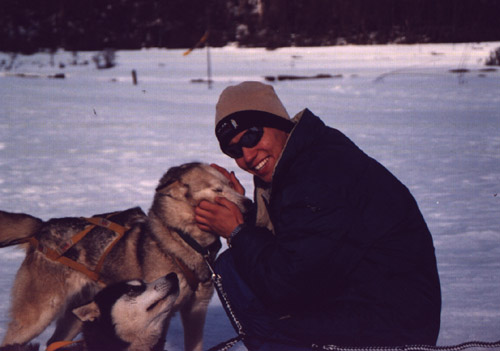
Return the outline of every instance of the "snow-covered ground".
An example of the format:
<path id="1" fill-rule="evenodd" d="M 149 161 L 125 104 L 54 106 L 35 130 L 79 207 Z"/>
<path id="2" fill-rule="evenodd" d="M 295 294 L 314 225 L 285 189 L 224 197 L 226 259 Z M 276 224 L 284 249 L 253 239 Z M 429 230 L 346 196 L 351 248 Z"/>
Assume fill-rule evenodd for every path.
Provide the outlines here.
<path id="1" fill-rule="evenodd" d="M 485 71 L 484 61 L 500 43 L 395 46 L 352 46 L 313 48 L 286 48 L 277 50 L 224 48 L 210 50 L 214 83 L 210 90 L 205 83 L 192 83 L 191 79 L 206 78 L 206 50 L 197 50 L 185 57 L 182 50 L 118 51 L 116 59 L 117 67 L 98 71 L 90 58 L 96 53 L 78 53 L 78 65 L 70 65 L 73 55 L 63 52 L 56 53 L 52 67 L 48 53 L 17 57 L 11 70 L 5 70 L 11 59 L 6 53 L 0 53 L 0 61 L 4 60 L 0 78 L 0 210 L 29 213 L 43 219 L 65 216 L 84 216 L 137 206 L 149 209 L 157 180 L 169 167 L 194 160 L 218 163 L 237 172 L 250 195 L 253 191 L 250 177 L 239 171 L 231 160 L 220 153 L 213 132 L 214 107 L 221 90 L 228 85 L 245 80 L 264 80 L 264 76 L 330 74 L 339 77 L 313 80 L 277 81 L 272 83 L 291 115 L 307 106 L 328 124 L 343 131 L 366 152 L 380 161 L 408 186 L 415 196 L 433 234 L 442 286 L 443 304 L 439 345 L 455 344 L 471 340 L 500 341 L 500 168 L 500 71 Z M 10 288 L 24 253 L 14 248 L 4 248 L 0 256 L 0 339 L 4 335 L 7 323 Z M 217 298 L 210 305 L 206 331 L 206 348 L 235 335 Z M 182 350 L 182 329 L 177 318 L 170 329 L 167 349 Z M 138 85 L 132 85 L 131 70 L 137 71 Z M 65 79 L 47 78 L 57 73 L 65 73 Z M 456 69 L 468 70 L 464 73 L 450 73 Z M 38 340 L 47 339 L 47 331 Z M 34 78 L 19 77 L 21 73 Z"/>

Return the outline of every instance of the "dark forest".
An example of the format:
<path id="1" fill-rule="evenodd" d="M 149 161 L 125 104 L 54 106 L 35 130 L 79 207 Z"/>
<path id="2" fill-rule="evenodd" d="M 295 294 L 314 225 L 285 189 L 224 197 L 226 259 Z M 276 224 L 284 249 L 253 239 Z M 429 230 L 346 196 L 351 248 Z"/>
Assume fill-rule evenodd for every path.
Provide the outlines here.
<path id="1" fill-rule="evenodd" d="M 314 46 L 352 44 L 419 43 L 496 41 L 500 39 L 500 0 L 494 0 L 1 0 L 0 11 L 0 51 L 28 53 L 61 49 L 76 51 L 111 49 L 137 49 L 149 47 L 188 48 L 197 43 L 204 33 L 209 32 L 208 41 L 211 46 L 223 46 L 229 43 L 235 43 L 240 46 L 274 48 L 288 46 Z"/>

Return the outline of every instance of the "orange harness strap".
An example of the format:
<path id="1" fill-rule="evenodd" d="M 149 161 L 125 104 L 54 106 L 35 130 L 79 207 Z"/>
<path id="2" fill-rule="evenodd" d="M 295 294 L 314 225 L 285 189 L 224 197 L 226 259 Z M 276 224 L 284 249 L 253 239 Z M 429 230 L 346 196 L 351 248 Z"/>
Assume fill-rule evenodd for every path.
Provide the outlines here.
<path id="1" fill-rule="evenodd" d="M 103 218 L 95 217 L 90 218 L 84 218 L 89 222 L 94 224 L 111 230 L 118 234 L 116 238 L 111 242 L 103 253 L 94 270 L 94 271 L 98 276 L 100 272 L 104 263 L 104 261 L 107 256 L 112 249 L 118 242 L 123 236 L 127 230 L 127 228 Z"/>
<path id="2" fill-rule="evenodd" d="M 69 345 L 81 342 L 83 342 L 83 340 L 78 340 L 74 341 L 58 341 L 54 342 L 47 346 L 46 351 L 54 351 L 59 350 L 59 349 Z"/>
<path id="3" fill-rule="evenodd" d="M 47 258 L 61 263 L 86 275 L 91 279 L 97 282 L 99 281 L 99 275 L 106 257 L 119 240 L 123 237 L 128 228 L 125 227 L 101 217 L 93 217 L 89 218 L 81 218 L 92 224 L 72 237 L 57 248 L 53 249 L 42 246 L 36 238 L 32 237 L 27 240 L 36 248 L 36 249 L 44 254 Z M 100 226 L 113 231 L 118 234 L 112 242 L 108 246 L 101 256 L 94 270 L 89 269 L 83 264 L 69 258 L 64 255 L 69 249 L 85 237 L 95 226 Z"/>

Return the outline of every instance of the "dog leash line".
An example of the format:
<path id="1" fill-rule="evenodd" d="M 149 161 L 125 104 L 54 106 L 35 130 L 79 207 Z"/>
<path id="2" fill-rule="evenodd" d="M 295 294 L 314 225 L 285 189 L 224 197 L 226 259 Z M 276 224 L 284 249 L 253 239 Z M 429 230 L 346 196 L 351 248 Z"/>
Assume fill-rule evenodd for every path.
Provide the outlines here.
<path id="1" fill-rule="evenodd" d="M 379 346 L 355 347 L 331 345 L 320 345 L 312 344 L 312 350 L 335 351 L 460 351 L 472 348 L 479 348 L 483 349 L 496 348 L 500 348 L 500 340 L 495 342 L 471 341 L 455 345 L 447 346 L 421 345 L 409 345 L 389 347 Z"/>

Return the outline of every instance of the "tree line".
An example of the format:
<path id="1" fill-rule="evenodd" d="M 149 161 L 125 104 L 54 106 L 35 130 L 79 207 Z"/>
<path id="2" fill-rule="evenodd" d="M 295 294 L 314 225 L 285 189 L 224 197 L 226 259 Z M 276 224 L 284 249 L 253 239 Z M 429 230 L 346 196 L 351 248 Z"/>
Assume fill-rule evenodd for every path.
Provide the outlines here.
<path id="1" fill-rule="evenodd" d="M 74 51 L 112 49 L 138 49 L 147 47 L 188 48 L 195 44 L 205 32 L 209 31 L 209 42 L 211 46 L 223 46 L 229 43 L 236 43 L 241 46 L 255 46 L 273 48 L 287 46 L 313 46 L 350 44 L 500 41 L 500 1 L 496 0 L 0 0 L 0 51 L 31 53 L 42 50 L 55 50 L 60 48 Z"/>

